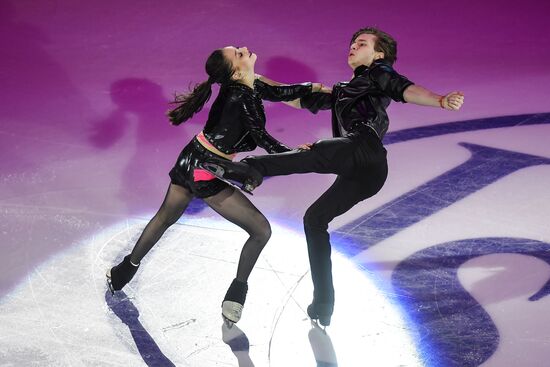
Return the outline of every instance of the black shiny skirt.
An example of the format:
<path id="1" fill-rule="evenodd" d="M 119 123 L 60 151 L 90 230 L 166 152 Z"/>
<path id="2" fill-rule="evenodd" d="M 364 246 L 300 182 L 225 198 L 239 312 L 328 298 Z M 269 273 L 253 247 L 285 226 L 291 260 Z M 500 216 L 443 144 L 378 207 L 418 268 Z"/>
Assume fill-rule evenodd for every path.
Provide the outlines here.
<path id="1" fill-rule="evenodd" d="M 195 137 L 189 144 L 183 148 L 174 166 L 169 173 L 171 179 L 171 183 L 180 186 L 184 187 L 192 192 L 197 198 L 206 198 L 217 194 L 226 188 L 231 186 L 224 182 L 218 179 L 203 181 L 194 181 L 194 171 L 205 158 L 215 156 L 220 158 L 201 145 Z"/>

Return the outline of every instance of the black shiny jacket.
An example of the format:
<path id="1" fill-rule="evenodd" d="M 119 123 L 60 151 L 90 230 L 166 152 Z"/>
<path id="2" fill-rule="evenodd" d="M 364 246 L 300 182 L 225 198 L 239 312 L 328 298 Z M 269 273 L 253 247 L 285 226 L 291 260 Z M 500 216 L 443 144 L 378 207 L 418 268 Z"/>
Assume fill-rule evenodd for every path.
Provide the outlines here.
<path id="1" fill-rule="evenodd" d="M 360 66 L 354 70 L 354 78 L 348 82 L 340 82 L 333 86 L 332 93 L 314 93 L 301 98 L 301 106 L 315 113 L 322 109 L 332 109 L 332 130 L 335 137 L 354 135 L 360 135 L 369 130 L 373 130 L 381 141 L 389 127 L 389 121 L 386 110 L 392 100 L 405 103 L 403 95 L 405 89 L 414 83 L 396 72 L 389 63 L 382 59 L 374 61 L 370 67 Z"/>
<path id="2" fill-rule="evenodd" d="M 223 86 L 212 106 L 203 132 L 208 141 L 223 153 L 230 154 L 254 150 L 258 145 L 270 153 L 289 152 L 289 148 L 268 134 L 265 128 L 266 120 L 262 100 L 277 101 L 289 101 L 309 95 L 312 89 L 311 83 L 307 83 L 282 86 L 271 86 L 256 79 L 254 83 L 254 89 L 239 83 L 234 83 Z"/>

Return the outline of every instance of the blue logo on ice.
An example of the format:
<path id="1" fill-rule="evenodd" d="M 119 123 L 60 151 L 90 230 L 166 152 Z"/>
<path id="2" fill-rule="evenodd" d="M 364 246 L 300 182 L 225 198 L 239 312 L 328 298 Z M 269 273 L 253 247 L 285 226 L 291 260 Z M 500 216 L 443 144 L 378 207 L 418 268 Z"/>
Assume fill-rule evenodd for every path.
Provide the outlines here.
<path id="1" fill-rule="evenodd" d="M 392 278 L 399 302 L 418 327 L 422 344 L 418 346 L 424 362 L 429 366 L 478 366 L 489 358 L 497 348 L 499 340 L 498 331 L 487 313 L 461 286 L 457 277 L 457 270 L 464 262 L 480 256 L 498 253 L 510 253 L 534 256 L 550 264 L 550 245 L 529 239 L 507 238 L 477 238 L 450 242 L 430 247 L 416 253 L 401 262 L 394 271 Z M 467 143 L 459 143 L 471 152 L 470 159 L 457 167 L 356 220 L 338 229 L 334 235 L 336 242 L 346 247 L 341 249 L 349 256 L 353 256 L 472 194 L 506 176 L 527 167 L 550 164 L 550 159 L 526 154 Z M 385 145 L 406 141 L 455 133 L 486 129 L 550 123 L 550 113 L 501 117 L 449 123 L 399 131 L 386 136 Z M 535 301 L 550 293 L 550 280 L 543 288 L 528 300 Z M 434 284 L 438 285 L 438 294 L 433 294 Z"/>

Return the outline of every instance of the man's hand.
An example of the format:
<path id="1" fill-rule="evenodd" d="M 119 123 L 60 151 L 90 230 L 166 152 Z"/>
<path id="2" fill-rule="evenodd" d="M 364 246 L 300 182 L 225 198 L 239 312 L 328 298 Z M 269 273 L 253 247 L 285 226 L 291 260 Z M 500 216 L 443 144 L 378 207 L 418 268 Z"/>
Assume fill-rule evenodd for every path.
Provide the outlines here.
<path id="1" fill-rule="evenodd" d="M 406 88 L 403 94 L 403 97 L 406 102 L 424 106 L 439 107 L 448 110 L 456 111 L 460 109 L 464 101 L 464 94 L 458 91 L 454 91 L 443 96 L 435 93 L 419 85 L 414 84 Z"/>
<path id="2" fill-rule="evenodd" d="M 460 109 L 463 104 L 464 100 L 464 95 L 463 93 L 458 91 L 454 91 L 441 98 L 440 103 L 441 107 L 447 110 L 453 110 L 455 111 Z"/>

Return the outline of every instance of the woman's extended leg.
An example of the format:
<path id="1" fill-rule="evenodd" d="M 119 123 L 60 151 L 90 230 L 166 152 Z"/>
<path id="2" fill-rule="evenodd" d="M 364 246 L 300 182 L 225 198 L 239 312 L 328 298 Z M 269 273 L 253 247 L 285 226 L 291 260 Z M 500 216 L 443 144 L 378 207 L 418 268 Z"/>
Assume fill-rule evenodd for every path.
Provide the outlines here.
<path id="1" fill-rule="evenodd" d="M 164 200 L 158 211 L 146 226 L 131 253 L 130 259 L 133 264 L 139 264 L 142 259 L 158 241 L 167 229 L 177 221 L 184 212 L 193 197 L 191 191 L 181 186 L 170 184 Z"/>
<path id="2" fill-rule="evenodd" d="M 120 290 L 132 279 L 136 272 L 142 259 L 158 241 L 168 227 L 175 223 L 180 217 L 193 197 L 193 194 L 187 189 L 178 185 L 170 184 L 164 200 L 159 210 L 146 226 L 134 247 L 130 255 L 127 255 L 122 262 L 109 270 L 107 274 L 109 286 L 112 292 Z"/>

